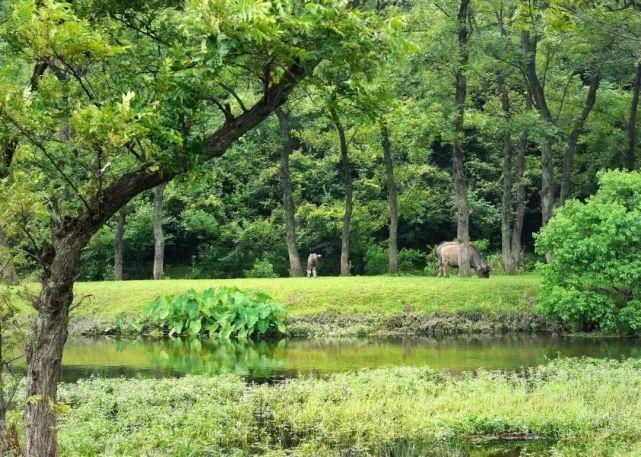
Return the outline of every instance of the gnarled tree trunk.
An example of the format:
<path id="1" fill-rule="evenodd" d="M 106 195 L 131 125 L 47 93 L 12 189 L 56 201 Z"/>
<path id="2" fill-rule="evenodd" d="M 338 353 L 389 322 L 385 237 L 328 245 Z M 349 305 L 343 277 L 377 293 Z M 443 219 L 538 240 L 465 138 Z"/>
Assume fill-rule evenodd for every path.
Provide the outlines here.
<path id="1" fill-rule="evenodd" d="M 470 277 L 469 245 L 470 241 L 469 232 L 469 206 L 467 192 L 467 183 L 464 165 L 465 160 L 464 141 L 464 119 L 467 88 L 466 69 L 469 58 L 468 44 L 469 36 L 468 24 L 469 10 L 469 0 L 460 0 L 457 18 L 458 22 L 458 43 L 460 58 L 455 75 L 456 88 L 455 93 L 456 112 L 454 121 L 453 160 L 453 178 L 457 204 L 457 238 L 459 242 L 459 277 Z"/>
<path id="2" fill-rule="evenodd" d="M 283 195 L 283 208 L 285 213 L 286 231 L 286 237 L 290 267 L 290 277 L 303 277 L 303 273 L 297 245 L 295 214 L 295 205 L 294 205 L 289 162 L 292 146 L 288 116 L 280 107 L 276 112 L 279 121 L 280 133 L 282 141 L 282 145 L 280 151 L 280 162 L 281 184 Z"/>
<path id="3" fill-rule="evenodd" d="M 54 235 L 54 245 L 45 246 L 41 255 L 44 271 L 42 278 L 42 290 L 33 304 L 38 311 L 36 326 L 36 338 L 27 352 L 27 377 L 26 392 L 27 398 L 32 400 L 26 402 L 24 417 L 26 430 L 25 451 L 27 456 L 56 456 L 55 426 L 56 420 L 51 405 L 56 400 L 57 388 L 63 348 L 67 338 L 67 329 L 69 308 L 73 300 L 73 287 L 78 259 L 92 232 L 89 228 L 75 231 L 67 232 L 58 229 Z"/>
<path id="4" fill-rule="evenodd" d="M 334 108 L 330 108 L 330 114 L 337 130 L 339 136 L 341 163 L 343 175 L 343 181 L 345 189 L 345 210 L 343 220 L 341 239 L 341 248 L 340 271 L 341 276 L 349 276 L 350 272 L 349 251 L 350 247 L 351 221 L 353 209 L 353 187 L 352 166 L 349 159 L 348 146 L 344 128 L 337 113 Z"/>
<path id="5" fill-rule="evenodd" d="M 164 278 L 164 258 L 165 240 L 163 230 L 163 211 L 164 191 L 167 183 L 164 183 L 154 188 L 154 211 L 153 222 L 154 244 L 154 257 L 153 276 L 154 280 L 159 280 Z"/>
<path id="6" fill-rule="evenodd" d="M 26 391 L 28 400 L 25 407 L 25 452 L 27 457 L 47 457 L 56 455 L 55 416 L 52 407 L 56 399 L 57 385 L 63 348 L 66 339 L 69 309 L 73 299 L 73 284 L 75 280 L 77 262 L 83 249 L 89 240 L 104 223 L 133 198 L 143 192 L 174 179 L 178 172 L 170 168 L 153 171 L 146 167 L 136 170 L 123 174 L 87 201 L 86 211 L 67 221 L 53 232 L 53 245 L 42 250 L 41 259 L 44 270 L 41 278 L 42 286 L 41 292 L 34 305 L 38 311 L 35 339 L 28 351 L 28 361 Z M 223 125 L 205 140 L 201 159 L 208 160 L 222 156 L 232 143 L 256 126 L 287 100 L 289 94 L 305 75 L 303 68 L 292 63 L 279 81 L 268 86 L 260 100 L 250 109 L 237 116 L 228 118 Z"/>
<path id="7" fill-rule="evenodd" d="M 636 76 L 632 91 L 632 101 L 630 107 L 630 112 L 628 126 L 628 144 L 625 155 L 625 165 L 627 169 L 631 171 L 635 169 L 636 159 L 637 129 L 637 117 L 641 87 L 641 61 L 638 61 L 636 68 Z"/>
<path id="8" fill-rule="evenodd" d="M 382 119 L 380 123 L 381 138 L 386 174 L 388 199 L 390 212 L 389 237 L 389 274 L 398 274 L 398 220 L 397 197 L 397 186 L 394 174 L 394 167 L 388 128 L 386 120 Z"/>
<path id="9" fill-rule="evenodd" d="M 126 218 L 126 209 L 123 207 L 118 213 L 114 244 L 114 281 L 123 281 L 123 256 L 122 252 L 123 248 L 123 239 L 125 230 Z"/>

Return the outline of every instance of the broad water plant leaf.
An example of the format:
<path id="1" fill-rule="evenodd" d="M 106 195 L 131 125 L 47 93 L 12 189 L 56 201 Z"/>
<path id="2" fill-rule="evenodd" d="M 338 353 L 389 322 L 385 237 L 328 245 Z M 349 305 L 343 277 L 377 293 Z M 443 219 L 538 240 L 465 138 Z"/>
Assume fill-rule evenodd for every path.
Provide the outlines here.
<path id="1" fill-rule="evenodd" d="M 275 302 L 266 294 L 261 292 L 250 294 L 235 288 L 211 288 L 200 292 L 190 289 L 182 294 L 155 298 L 140 319 L 127 323 L 121 318 L 116 321 L 116 328 L 132 328 L 139 333 L 147 332 L 157 329 L 172 337 L 187 336 L 195 337 L 203 335 L 216 336 L 224 340 L 232 338 L 245 339 L 258 337 L 275 336 L 286 333 L 285 321 L 287 313 L 285 306 Z"/>

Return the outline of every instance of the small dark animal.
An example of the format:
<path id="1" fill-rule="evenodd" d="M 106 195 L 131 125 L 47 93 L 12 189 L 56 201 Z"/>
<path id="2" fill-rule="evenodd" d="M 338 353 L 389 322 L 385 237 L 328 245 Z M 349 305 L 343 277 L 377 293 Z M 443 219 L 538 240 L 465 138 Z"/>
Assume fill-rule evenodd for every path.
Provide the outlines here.
<path id="1" fill-rule="evenodd" d="M 313 277 L 317 277 L 317 271 L 316 269 L 318 260 L 322 257 L 320 254 L 312 253 L 308 255 L 307 266 L 307 275 L 308 279 L 313 273 Z"/>
<path id="2" fill-rule="evenodd" d="M 438 274 L 439 277 L 447 277 L 447 266 L 458 267 L 459 263 L 459 247 L 460 243 L 456 241 L 444 242 L 438 245 L 435 250 L 439 261 Z M 479 278 L 489 278 L 489 276 L 491 269 L 481 256 L 480 252 L 476 246 L 472 244 L 469 244 L 469 255 L 471 268 L 474 268 Z"/>

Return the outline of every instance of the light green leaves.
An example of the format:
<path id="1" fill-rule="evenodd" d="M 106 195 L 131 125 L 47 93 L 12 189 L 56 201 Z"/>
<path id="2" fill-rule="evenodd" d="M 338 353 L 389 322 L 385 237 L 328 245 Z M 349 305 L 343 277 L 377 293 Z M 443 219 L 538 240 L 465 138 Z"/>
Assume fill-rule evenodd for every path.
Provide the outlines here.
<path id="1" fill-rule="evenodd" d="M 176 296 L 158 297 L 152 302 L 139 321 L 127 323 L 123 319 L 116 320 L 116 327 L 123 329 L 131 326 L 138 332 L 145 333 L 157 327 L 171 337 L 186 335 L 194 337 L 206 334 L 224 339 L 234 338 L 245 339 L 271 334 L 277 335 L 286 333 L 285 321 L 287 312 L 285 307 L 272 301 L 267 294 L 260 292 L 251 295 L 234 288 L 223 288 L 215 289 L 211 288 L 198 293 L 192 290 Z"/>
<path id="2" fill-rule="evenodd" d="M 543 275 L 540 300 L 542 309 L 548 314 L 557 316 L 583 330 L 595 330 L 637 333 L 641 332 L 641 315 L 638 311 L 641 297 L 641 187 L 641 174 L 637 172 L 611 171 L 599 174 L 600 190 L 585 202 L 572 200 L 559 209 L 537 238 L 536 246 L 539 253 L 551 252 L 555 262 L 538 267 Z"/>

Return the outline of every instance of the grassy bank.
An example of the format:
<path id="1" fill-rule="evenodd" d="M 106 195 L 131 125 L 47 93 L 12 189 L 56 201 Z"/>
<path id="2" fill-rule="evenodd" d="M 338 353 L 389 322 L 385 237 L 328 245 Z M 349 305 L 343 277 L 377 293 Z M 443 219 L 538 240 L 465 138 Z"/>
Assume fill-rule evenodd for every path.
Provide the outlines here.
<path id="1" fill-rule="evenodd" d="M 452 380 L 431 369 L 411 368 L 386 369 L 336 375 L 328 379 L 300 379 L 274 385 L 248 385 L 234 376 L 203 377 L 157 380 L 89 380 L 61 387 L 60 399 L 71 408 L 62 418 L 58 433 L 62 456 L 170 455 L 179 456 L 213 455 L 328 456 L 405 455 L 425 455 L 425 443 L 439 443 L 446 446 L 462 441 L 472 442 L 512 438 L 539 439 L 551 442 L 553 448 L 543 455 L 568 456 L 632 456 L 641 451 L 641 366 L 638 361 L 625 362 L 567 359 L 532 369 L 525 377 L 488 371 Z"/>
<path id="2" fill-rule="evenodd" d="M 201 290 L 211 287 L 235 286 L 248 291 L 262 291 L 288 306 L 290 316 L 333 313 L 392 315 L 402 313 L 409 309 L 421 314 L 432 315 L 440 313 L 533 311 L 538 288 L 539 278 L 535 275 L 499 276 L 486 280 L 474 278 L 464 280 L 456 277 L 445 279 L 430 277 L 324 277 L 315 279 L 299 278 L 212 280 L 175 280 L 77 283 L 75 291 L 77 297 L 90 296 L 74 313 L 79 316 L 93 316 L 114 317 L 120 313 L 137 314 L 157 295 L 179 293 L 191 288 Z"/>
<path id="3" fill-rule="evenodd" d="M 262 291 L 287 306 L 289 315 L 288 324 L 292 336 L 309 336 L 419 335 L 430 336 L 475 333 L 491 334 L 513 332 L 546 333 L 562 331 L 558 325 L 536 311 L 536 301 L 540 278 L 534 274 L 516 276 L 496 276 L 489 279 L 451 277 L 446 279 L 431 277 L 341 277 L 212 280 L 174 280 L 152 281 L 96 282 L 76 283 L 75 294 L 82 304 L 72 310 L 70 332 L 75 335 L 90 335 L 103 333 L 113 326 L 116 316 L 123 314 L 132 317 L 139 315 L 156 296 L 181 293 L 189 289 L 201 290 L 211 287 L 234 286 L 246 291 Z M 33 292 L 37 292 L 37 284 L 29 284 L 28 288 Z"/>

